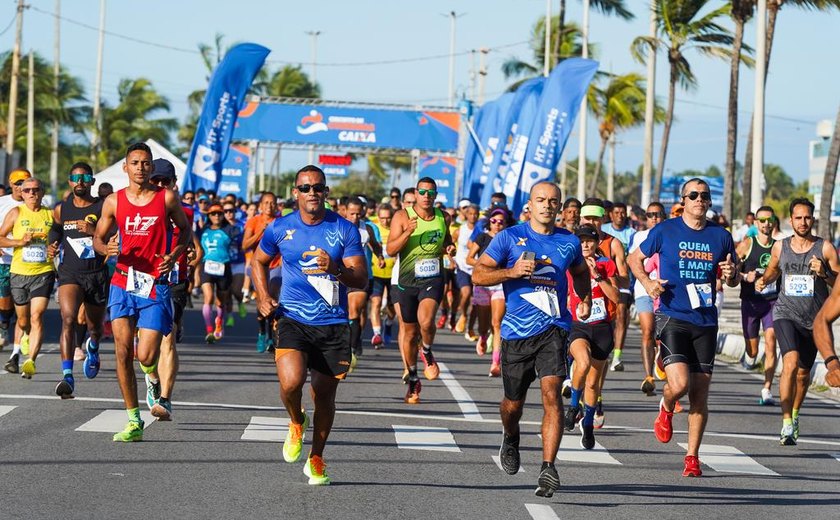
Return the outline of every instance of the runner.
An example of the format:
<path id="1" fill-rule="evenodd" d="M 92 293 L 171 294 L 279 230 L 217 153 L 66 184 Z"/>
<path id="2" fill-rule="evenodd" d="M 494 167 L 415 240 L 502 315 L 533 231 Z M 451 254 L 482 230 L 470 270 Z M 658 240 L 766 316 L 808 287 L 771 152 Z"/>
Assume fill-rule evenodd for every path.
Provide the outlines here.
<path id="1" fill-rule="evenodd" d="M 397 298 L 400 271 L 399 266 L 399 255 L 396 255 L 389 288 L 389 293 L 392 297 L 397 318 L 398 324 L 398 345 L 403 363 L 402 383 L 407 385 L 409 378 L 409 373 L 408 364 L 403 346 L 405 339 L 405 328 L 402 317 L 399 300 Z M 417 201 L 417 195 L 415 187 L 409 187 L 404 190 L 402 197 L 402 208 L 414 208 Z M 386 244 L 386 255 L 387 253 L 387 242 L 383 242 Z"/>
<path id="2" fill-rule="evenodd" d="M 208 209 L 208 222 L 201 233 L 200 240 L 199 263 L 201 267 L 200 279 L 203 296 L 202 314 L 204 319 L 206 332 L 205 342 L 211 344 L 221 339 L 224 331 L 224 313 L 228 303 L 232 281 L 232 276 L 230 250 L 232 245 L 236 243 L 239 232 L 238 227 L 230 226 L 224 216 L 223 206 L 214 202 Z M 215 304 L 215 321 L 213 317 L 213 308 Z"/>
<path id="3" fill-rule="evenodd" d="M 813 330 L 815 342 L 820 354 L 823 358 L 827 372 L 825 376 L 826 384 L 832 387 L 840 387 L 840 362 L 836 353 L 832 325 L 840 315 L 840 284 L 835 283 L 828 298 L 814 319 Z"/>
<path id="4" fill-rule="evenodd" d="M 4 248 L 0 254 L 0 339 L 0 345 L 4 345 L 10 340 L 13 345 L 13 352 L 4 367 L 8 373 L 18 373 L 21 345 L 22 332 L 15 319 L 15 310 L 11 293 L 10 270 L 13 254 L 13 248 Z M 0 197 L 0 221 L 1 223 L 12 209 L 22 204 L 23 200 L 21 189 L 23 181 L 31 177 L 30 171 L 20 168 L 9 173 L 9 181 L 11 193 Z M 14 330 L 9 331 L 10 325 Z"/>
<path id="5" fill-rule="evenodd" d="M 262 192 L 259 201 L 259 213 L 246 222 L 241 248 L 245 251 L 254 251 L 267 228 L 276 217 L 277 209 L 276 195 L 269 192 Z M 271 345 L 272 338 L 268 336 L 266 317 L 257 312 L 258 332 L 256 347 L 257 352 L 264 353 Z M 280 287 L 280 278 L 279 259 L 272 264 L 269 279 L 269 289 L 275 299 L 279 293 Z M 250 273 L 246 272 L 250 278 Z"/>
<path id="6" fill-rule="evenodd" d="M 539 378 L 544 413 L 542 423 L 542 464 L 535 495 L 550 498 L 559 487 L 559 477 L 554 464 L 562 436 L 563 409 L 560 395 L 562 382 L 566 374 L 565 354 L 566 340 L 571 324 L 571 316 L 566 307 L 567 282 L 566 271 L 571 272 L 574 278 L 574 289 L 583 300 L 576 310 L 579 319 L 589 318 L 591 301 L 589 271 L 583 260 L 579 240 L 567 231 L 555 227 L 555 218 L 560 209 L 560 190 L 553 183 L 541 182 L 532 187 L 530 193 L 531 221 L 504 230 L 492 241 L 474 269 L 473 280 L 476 285 L 490 286 L 502 283 L 508 304 L 502 327 L 502 374 L 504 393 L 500 411 L 504 431 L 500 454 L 501 466 L 507 474 L 516 474 L 520 466 L 520 421 L 528 388 L 535 378 Z"/>
<path id="7" fill-rule="evenodd" d="M 449 254 L 454 248 L 448 228 L 448 215 L 433 207 L 437 193 L 435 180 L 425 177 L 418 181 L 416 190 L 417 201 L 414 206 L 398 211 L 394 217 L 387 247 L 388 254 L 392 256 L 399 255 L 398 280 L 395 290 L 396 299 L 399 303 L 402 319 L 400 326 L 402 335 L 400 346 L 408 372 L 408 388 L 405 399 L 407 404 L 417 404 L 420 400 L 421 384 L 416 372 L 418 351 L 425 365 L 424 374 L 429 381 L 438 378 L 440 370 L 431 349 L 436 331 L 434 318 L 443 295 L 443 254 Z M 422 349 L 418 349 L 417 337 L 422 341 Z"/>
<path id="8" fill-rule="evenodd" d="M 48 235 L 54 223 L 52 211 L 41 204 L 44 195 L 43 182 L 33 177 L 29 177 L 22 182 L 23 204 L 10 210 L 3 221 L 0 230 L 0 247 L 13 247 L 14 251 L 10 271 L 11 293 L 15 308 L 18 326 L 21 330 L 20 353 L 29 357 L 20 367 L 22 377 L 30 380 L 36 372 L 36 359 L 42 346 L 43 334 L 43 314 L 46 310 L 55 280 L 55 269 L 53 260 L 48 254 Z M 12 238 L 7 237 L 11 233 Z"/>
<path id="9" fill-rule="evenodd" d="M 253 282 L 258 294 L 260 311 L 264 317 L 279 313 L 279 319 L 272 332 L 276 335 L 275 359 L 282 401 L 290 417 L 289 430 L 283 446 L 284 461 L 292 463 L 299 460 L 309 417 L 302 409 L 302 389 L 310 368 L 312 397 L 314 402 L 312 447 L 303 470 L 311 485 L 326 485 L 330 483 L 323 459 L 323 450 L 334 420 L 336 391 L 339 381 L 345 377 L 351 361 L 350 332 L 348 313 L 347 287 L 365 288 L 369 280 L 358 228 L 324 208 L 324 200 L 328 194 L 325 174 L 318 168 L 309 164 L 296 174 L 294 194 L 300 210 L 276 221 L 267 229 L 254 255 L 252 266 Z M 283 280 L 279 302 L 269 294 L 268 266 L 277 255 L 282 258 Z"/>
<path id="10" fill-rule="evenodd" d="M 782 357 L 782 372 L 779 385 L 783 422 L 779 444 L 787 446 L 796 445 L 800 432 L 799 412 L 806 396 L 810 381 L 810 373 L 815 361 L 817 351 L 813 335 L 813 319 L 829 296 L 828 286 L 835 283 L 840 267 L 837 254 L 830 242 L 812 234 L 814 205 L 808 199 L 798 198 L 790 202 L 790 221 L 795 235 L 774 243 L 769 263 L 763 275 L 755 281 L 755 290 L 761 292 L 779 277 L 781 281 L 778 297 L 773 308 L 773 324 Z"/>
<path id="11" fill-rule="evenodd" d="M 458 334 L 464 334 L 466 340 L 471 342 L 476 340 L 473 327 L 475 311 L 471 312 L 472 286 L 471 275 L 474 267 L 466 261 L 469 251 L 470 237 L 475 229 L 478 218 L 479 209 L 477 205 L 469 204 L 462 209 L 464 220 L 451 236 L 456 245 L 456 253 L 454 259 L 456 265 L 455 280 L 455 285 L 458 292 L 458 299 L 457 314 L 460 314 L 453 331 Z"/>
<path id="12" fill-rule="evenodd" d="M 563 206 L 562 217 L 563 227 L 569 231 L 574 232 L 580 224 L 581 208 L 581 203 L 577 198 L 571 197 L 564 202 Z"/>
<path id="13" fill-rule="evenodd" d="M 718 272 L 731 288 L 738 284 L 735 250 L 731 235 L 724 228 L 706 220 L 706 212 L 712 203 L 709 185 L 702 179 L 692 178 L 684 184 L 681 191 L 681 199 L 685 209 L 682 217 L 666 220 L 653 228 L 637 250 L 630 255 L 629 264 L 635 275 L 653 299 L 660 298 L 660 308 L 655 317 L 657 334 L 667 377 L 654 426 L 655 437 L 662 443 L 670 442 L 673 433 L 672 420 L 676 401 L 685 395 L 689 396 L 688 444 L 683 477 L 698 477 L 702 475 L 698 455 L 708 416 L 708 394 L 714 366 L 717 339 L 718 319 L 713 288 Z M 652 280 L 644 268 L 644 260 L 659 252 L 659 280 Z"/>
<path id="14" fill-rule="evenodd" d="M 623 371 L 622 353 L 629 321 L 629 307 L 632 300 L 629 283 L 633 280 L 628 279 L 628 285 L 620 287 L 621 299 L 616 308 L 615 325 L 615 345 L 613 353 L 613 359 L 610 367 L 610 371 Z M 622 244 L 626 256 L 632 237 L 635 233 L 634 229 L 627 224 L 627 205 L 622 202 L 614 202 L 609 214 L 610 223 L 604 226 L 602 231 L 615 238 Z M 625 268 L 624 274 L 629 274 Z"/>
<path id="15" fill-rule="evenodd" d="M 245 280 L 246 260 L 244 252 L 242 248 L 242 242 L 244 235 L 244 227 L 237 219 L 237 211 L 234 202 L 225 202 L 223 206 L 224 216 L 227 222 L 228 226 L 235 230 L 234 237 L 229 249 L 232 280 L 228 310 L 229 314 L 227 326 L 234 326 L 232 301 L 236 299 L 238 306 L 237 311 L 240 317 L 244 319 L 247 315 L 247 308 L 245 304 L 244 289 Z"/>
<path id="16" fill-rule="evenodd" d="M 761 277 L 769 263 L 774 242 L 772 234 L 776 218 L 773 208 L 769 206 L 762 206 L 757 211 L 757 235 L 753 237 L 745 237 L 738 245 L 736 250 L 741 263 L 741 288 L 740 292 L 742 328 L 746 346 L 744 360 L 746 368 L 753 369 L 758 357 L 760 327 L 764 328 L 765 349 L 764 368 L 765 381 L 758 400 L 760 405 L 773 405 L 774 401 L 771 390 L 776 368 L 776 342 L 773 321 L 773 307 L 778 296 L 779 282 L 771 284 L 760 293 L 756 291 L 754 283 L 757 277 Z"/>
<path id="17" fill-rule="evenodd" d="M 654 301 L 647 293 L 644 286 L 636 279 L 633 284 L 635 306 L 638 317 L 641 334 L 641 354 L 645 376 L 641 386 L 641 391 L 649 396 L 655 395 L 654 362 L 656 355 L 656 347 L 654 313 Z M 651 230 L 666 218 L 664 206 L 658 202 L 652 202 L 647 206 L 646 215 L 647 229 L 635 233 L 631 239 L 629 252 L 633 253 L 647 237 Z M 654 267 L 657 262 L 658 254 L 645 263 L 645 269 L 651 279 L 658 279 L 657 271 Z"/>
<path id="18" fill-rule="evenodd" d="M 129 419 L 126 428 L 112 437 L 115 442 L 142 441 L 144 423 L 140 417 L 137 395 L 137 385 L 133 367 L 134 353 L 134 339 L 139 329 L 136 357 L 144 374 L 153 374 L 158 362 L 161 339 L 172 331 L 173 312 L 170 300 L 169 275 L 192 235 L 188 232 L 190 225 L 174 192 L 157 188 L 148 181 L 152 171 L 152 152 L 145 143 L 136 143 L 128 147 L 123 168 L 129 180 L 128 186 L 105 199 L 94 237 L 94 248 L 101 254 L 117 255 L 117 267 L 111 282 L 108 307 L 114 336 L 117 376 Z M 168 235 L 170 223 L 179 229 L 178 243 L 170 250 Z M 107 240 L 115 226 L 119 233 Z"/>
<path id="19" fill-rule="evenodd" d="M 108 294 L 109 279 L 104 256 L 96 253 L 93 248 L 93 235 L 102 210 L 102 200 L 92 196 L 93 172 L 91 166 L 80 161 L 71 167 L 68 183 L 73 194 L 53 211 L 55 224 L 49 238 L 50 245 L 60 242 L 62 251 L 58 272 L 58 292 L 62 326 L 60 338 L 60 349 L 63 377 L 54 390 L 63 399 L 72 398 L 75 385 L 73 374 L 74 350 L 79 343 L 76 334 L 78 313 L 82 312 L 86 320 L 85 331 L 89 333 L 85 348 L 84 374 L 88 378 L 96 378 L 100 367 L 99 346 Z M 51 245 L 50 256 L 55 256 L 56 252 Z"/>
<path id="20" fill-rule="evenodd" d="M 379 262 L 374 263 L 372 271 L 373 276 L 370 303 L 371 310 L 370 317 L 373 333 L 371 344 L 375 349 L 379 349 L 388 344 L 391 338 L 391 329 L 395 314 L 392 293 L 389 287 L 395 261 L 383 248 L 384 265 L 380 267 Z M 394 211 L 390 204 L 383 203 L 378 208 L 376 226 L 380 235 L 382 244 L 387 244 L 389 238 L 391 223 Z M 385 312 L 384 326 L 383 330 L 382 312 Z M 384 297 L 386 304 L 384 310 L 382 306 Z M 387 297 L 384 295 L 387 289 Z"/>
<path id="21" fill-rule="evenodd" d="M 569 337 L 570 353 L 574 360 L 569 408 L 566 410 L 564 424 L 567 431 L 572 431 L 576 423 L 580 421 L 581 438 L 580 443 L 584 449 L 591 450 L 595 447 L 594 428 L 594 419 L 598 398 L 601 394 L 602 375 L 614 341 L 613 323 L 616 317 L 615 310 L 620 297 L 617 279 L 617 268 L 612 260 L 603 256 L 598 249 L 599 235 L 594 226 L 582 225 L 575 232 L 581 243 L 582 254 L 588 268 L 588 272 L 591 279 L 591 313 L 585 320 L 573 315 L 571 332 Z M 573 291 L 569 291 L 569 308 L 577 308 L 580 302 L 578 295 Z M 570 271 L 567 275 L 569 286 L 573 285 L 574 281 Z M 584 402 L 581 408 L 581 396 Z"/>

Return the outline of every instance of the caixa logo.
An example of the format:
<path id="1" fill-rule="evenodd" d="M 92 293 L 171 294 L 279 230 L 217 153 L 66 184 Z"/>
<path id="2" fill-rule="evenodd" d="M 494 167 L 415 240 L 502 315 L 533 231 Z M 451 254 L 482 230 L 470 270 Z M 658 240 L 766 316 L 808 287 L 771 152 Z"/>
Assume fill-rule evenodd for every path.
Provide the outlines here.
<path id="1" fill-rule="evenodd" d="M 148 234 L 150 228 L 155 224 L 158 219 L 158 216 L 142 216 L 138 213 L 134 218 L 126 217 L 125 226 L 125 230 L 127 234 Z"/>

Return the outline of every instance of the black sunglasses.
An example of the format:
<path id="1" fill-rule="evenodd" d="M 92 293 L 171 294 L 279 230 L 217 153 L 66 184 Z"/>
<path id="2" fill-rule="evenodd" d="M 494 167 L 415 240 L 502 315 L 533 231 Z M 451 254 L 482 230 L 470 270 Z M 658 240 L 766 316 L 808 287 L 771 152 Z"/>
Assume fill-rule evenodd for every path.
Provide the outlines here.
<path id="1" fill-rule="evenodd" d="M 662 212 L 647 212 L 646 215 L 647 218 L 664 218 L 664 213 Z"/>
<path id="2" fill-rule="evenodd" d="M 418 189 L 416 190 L 419 195 L 424 196 L 428 195 L 430 197 L 434 197 L 437 195 L 437 191 L 433 189 Z"/>
<path id="3" fill-rule="evenodd" d="M 692 191 L 687 194 L 683 196 L 688 198 L 693 201 L 696 200 L 699 196 L 702 201 L 707 202 L 711 201 L 711 196 L 710 192 L 706 191 L 699 192 L 697 191 Z"/>
<path id="4" fill-rule="evenodd" d="M 173 180 L 171 178 L 165 177 L 155 177 L 150 179 L 150 182 L 159 186 L 167 187 L 171 185 Z"/>
<path id="5" fill-rule="evenodd" d="M 297 190 L 305 194 L 310 192 L 310 189 L 317 193 L 324 193 L 328 186 L 324 183 L 317 183 L 315 184 L 305 184 L 296 186 Z"/>
<path id="6" fill-rule="evenodd" d="M 226 214 L 231 213 L 229 214 L 233 214 L 235 213 L 235 209 L 225 209 L 224 212 Z"/>

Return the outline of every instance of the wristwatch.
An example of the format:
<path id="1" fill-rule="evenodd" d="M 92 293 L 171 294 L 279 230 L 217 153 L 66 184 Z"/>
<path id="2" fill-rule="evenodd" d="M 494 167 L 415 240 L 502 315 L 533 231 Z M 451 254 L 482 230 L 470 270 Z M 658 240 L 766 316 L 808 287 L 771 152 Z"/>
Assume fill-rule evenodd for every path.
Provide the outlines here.
<path id="1" fill-rule="evenodd" d="M 599 283 L 603 281 L 604 279 L 601 275 L 594 277 L 594 281 L 597 283 Z"/>
<path id="2" fill-rule="evenodd" d="M 337 268 L 336 272 L 334 276 L 337 278 L 341 276 L 343 273 L 343 267 L 340 263 L 337 267 Z"/>

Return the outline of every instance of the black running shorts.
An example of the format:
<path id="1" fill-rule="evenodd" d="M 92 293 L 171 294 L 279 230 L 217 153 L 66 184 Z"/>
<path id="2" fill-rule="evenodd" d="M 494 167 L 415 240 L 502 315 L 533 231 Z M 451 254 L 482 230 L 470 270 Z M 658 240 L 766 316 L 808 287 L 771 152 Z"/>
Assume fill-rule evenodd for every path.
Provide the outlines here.
<path id="1" fill-rule="evenodd" d="M 502 377 L 505 397 L 510 400 L 517 401 L 524 400 L 529 387 L 535 379 L 550 376 L 556 376 L 562 379 L 566 377 L 566 365 L 567 331 L 558 327 L 551 326 L 546 330 L 532 337 L 518 340 L 502 340 L 501 347 Z"/>
<path id="2" fill-rule="evenodd" d="M 189 281 L 186 280 L 170 286 L 170 294 L 173 305 L 173 317 L 175 323 L 179 323 L 183 315 L 187 302 L 189 296 L 187 286 Z"/>
<path id="3" fill-rule="evenodd" d="M 444 281 L 443 277 L 430 278 L 424 285 L 417 287 L 404 287 L 397 285 L 391 285 L 394 296 L 394 301 L 400 305 L 400 312 L 404 323 L 418 323 L 417 313 L 420 301 L 430 298 L 435 300 L 439 304 L 443 298 Z"/>
<path id="4" fill-rule="evenodd" d="M 286 317 L 282 317 L 274 322 L 275 352 L 275 359 L 279 359 L 290 350 L 300 351 L 306 354 L 307 367 L 320 373 L 342 379 L 346 376 L 351 361 L 350 328 L 346 323 L 341 324 L 317 326 L 307 325 Z"/>
<path id="5" fill-rule="evenodd" d="M 714 368 L 717 340 L 718 326 L 701 327 L 686 321 L 667 316 L 663 313 L 655 313 L 655 322 L 656 338 L 660 341 L 661 355 L 664 367 L 674 363 L 683 363 L 687 364 L 691 373 L 702 373 L 711 374 Z"/>
<path id="6" fill-rule="evenodd" d="M 589 345 L 590 354 L 593 359 L 600 361 L 605 361 L 614 347 L 614 343 L 613 326 L 611 322 L 603 322 L 591 324 L 577 322 L 573 322 L 568 344 L 580 339 L 587 341 Z"/>
<path id="7" fill-rule="evenodd" d="M 200 273 L 200 284 L 202 285 L 208 283 L 213 284 L 216 288 L 217 291 L 229 291 L 232 285 L 232 273 L 230 264 L 226 264 L 224 275 L 212 275 L 208 274 L 202 269 Z"/>
<path id="8" fill-rule="evenodd" d="M 79 271 L 72 271 L 62 266 L 57 271 L 58 286 L 69 285 L 75 285 L 79 286 L 83 293 L 83 302 L 88 305 L 104 307 L 107 306 L 110 283 L 110 277 L 107 269 L 103 266 L 100 270 L 83 272 Z"/>
<path id="9" fill-rule="evenodd" d="M 799 356 L 798 363 L 798 368 L 810 370 L 813 366 L 818 352 L 814 341 L 812 330 L 807 329 L 795 321 L 786 319 L 780 319 L 773 322 L 777 343 L 783 358 L 789 352 L 798 352 Z"/>

